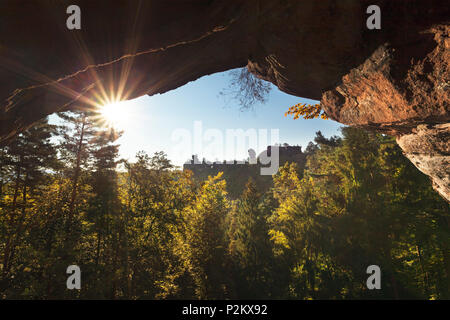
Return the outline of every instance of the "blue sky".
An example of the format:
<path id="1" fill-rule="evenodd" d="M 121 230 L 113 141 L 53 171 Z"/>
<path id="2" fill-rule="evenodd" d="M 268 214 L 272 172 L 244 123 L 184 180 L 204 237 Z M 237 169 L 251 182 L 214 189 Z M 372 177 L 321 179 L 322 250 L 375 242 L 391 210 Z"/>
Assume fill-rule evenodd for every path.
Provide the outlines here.
<path id="1" fill-rule="evenodd" d="M 159 95 L 142 97 L 120 104 L 120 119 L 118 125 L 125 132 L 119 140 L 121 157 L 126 159 L 133 160 L 136 153 L 141 150 L 151 154 L 158 151 L 164 151 L 175 165 L 181 166 L 187 159 L 179 153 L 180 142 L 173 139 L 172 135 L 181 129 L 194 135 L 194 121 L 200 121 L 204 132 L 209 129 L 219 130 L 226 137 L 226 129 L 253 129 L 258 130 L 267 128 L 270 139 L 270 129 L 279 129 L 279 142 L 294 145 L 301 145 L 304 149 L 314 137 L 316 131 L 320 130 L 326 137 L 340 133 L 338 130 L 341 125 L 331 120 L 314 119 L 310 120 L 300 119 L 296 120 L 283 116 L 289 107 L 300 102 L 317 103 L 317 101 L 304 99 L 286 94 L 282 92 L 273 85 L 268 101 L 264 104 L 255 105 L 253 110 L 242 111 L 236 101 L 228 101 L 218 93 L 229 86 L 230 78 L 229 71 L 200 78 L 172 91 Z M 223 154 L 224 159 L 219 160 L 243 159 L 247 156 L 246 151 L 231 154 L 225 150 Z M 215 160 L 205 147 L 207 144 L 205 140 L 199 154 L 200 159 L 204 156 L 209 160 Z M 259 144 L 270 144 L 270 140 L 263 140 L 258 134 Z M 258 151 L 261 151 L 261 145 L 257 146 L 248 145 Z M 195 150 L 191 148 L 193 154 Z"/>

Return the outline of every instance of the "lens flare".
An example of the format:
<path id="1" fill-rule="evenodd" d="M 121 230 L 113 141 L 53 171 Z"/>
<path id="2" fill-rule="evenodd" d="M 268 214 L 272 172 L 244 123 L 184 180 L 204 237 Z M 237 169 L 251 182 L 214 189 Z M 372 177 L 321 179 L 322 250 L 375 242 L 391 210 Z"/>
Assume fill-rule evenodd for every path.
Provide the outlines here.
<path id="1" fill-rule="evenodd" d="M 123 129 L 126 127 L 128 119 L 126 101 L 115 102 L 109 103 L 99 107 L 100 109 L 100 114 L 103 120 L 107 126 L 117 129 Z"/>

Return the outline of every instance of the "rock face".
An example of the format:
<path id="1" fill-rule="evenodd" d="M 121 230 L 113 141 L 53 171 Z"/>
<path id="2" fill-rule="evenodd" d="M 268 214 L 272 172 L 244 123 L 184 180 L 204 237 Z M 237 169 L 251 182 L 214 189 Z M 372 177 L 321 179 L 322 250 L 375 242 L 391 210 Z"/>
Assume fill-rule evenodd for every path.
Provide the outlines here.
<path id="1" fill-rule="evenodd" d="M 443 26 L 428 30 L 417 40 L 416 44 L 396 49 L 389 45 L 382 45 L 361 65 L 353 69 L 342 78 L 342 82 L 333 89 L 325 92 L 321 99 L 322 106 L 330 117 L 342 123 L 370 128 L 386 133 L 399 135 L 412 132 L 417 125 L 423 123 L 445 123 L 450 121 L 450 102 L 449 98 L 450 82 L 450 26 Z M 411 51 L 419 46 L 424 47 L 424 55 L 419 61 L 410 56 Z M 429 38 L 434 35 L 434 39 Z"/>
<path id="2" fill-rule="evenodd" d="M 413 129 L 413 133 L 404 135 L 397 138 L 397 142 L 412 163 L 423 172 L 433 178 L 433 188 L 440 193 L 444 198 L 449 199 L 450 189 L 450 123 L 446 124 L 432 125 L 420 125 L 415 129 Z"/>
<path id="3" fill-rule="evenodd" d="M 4 142 L 39 119 L 57 111 L 93 107 L 108 100 L 127 99 L 169 91 L 205 75 L 247 65 L 250 71 L 259 77 L 275 84 L 281 90 L 294 95 L 320 100 L 326 113 L 337 121 L 395 135 L 406 154 L 423 171 L 432 177 L 438 190 L 445 198 L 450 199 L 448 188 L 449 178 L 448 157 L 449 87 L 450 12 L 447 0 L 399 0 L 395 1 L 337 0 L 232 0 L 144 0 L 77 0 L 52 2 L 43 0 L 1 0 L 0 5 L 0 140 Z M 66 26 L 66 8 L 74 3 L 81 8 L 81 30 L 68 30 Z M 374 4 L 381 8 L 381 30 L 370 30 L 366 28 L 367 7 Z M 411 149 L 414 140 L 423 141 L 424 137 L 434 137 L 421 150 Z"/>
<path id="4" fill-rule="evenodd" d="M 450 72 L 450 26 L 446 24 L 432 27 L 417 34 L 417 38 L 408 45 L 396 45 L 389 43 L 380 46 L 363 64 L 353 69 L 342 78 L 342 82 L 333 89 L 325 92 L 322 96 L 321 103 L 328 116 L 342 123 L 362 127 L 397 136 L 397 141 L 404 153 L 418 169 L 432 178 L 433 186 L 442 197 L 450 201 Z"/>

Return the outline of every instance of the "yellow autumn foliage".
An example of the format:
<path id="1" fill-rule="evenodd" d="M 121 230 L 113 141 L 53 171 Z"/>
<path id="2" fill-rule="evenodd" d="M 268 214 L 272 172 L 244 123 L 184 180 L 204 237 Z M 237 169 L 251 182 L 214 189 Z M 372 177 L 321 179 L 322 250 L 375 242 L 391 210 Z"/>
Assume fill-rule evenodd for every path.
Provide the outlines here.
<path id="1" fill-rule="evenodd" d="M 297 119 L 301 116 L 305 119 L 310 119 L 319 118 L 319 117 L 325 120 L 328 119 L 328 118 L 321 108 L 320 104 L 310 105 L 311 104 L 302 103 L 304 104 L 300 103 L 290 107 L 288 111 L 285 114 L 285 116 L 292 115 L 295 121 Z"/>

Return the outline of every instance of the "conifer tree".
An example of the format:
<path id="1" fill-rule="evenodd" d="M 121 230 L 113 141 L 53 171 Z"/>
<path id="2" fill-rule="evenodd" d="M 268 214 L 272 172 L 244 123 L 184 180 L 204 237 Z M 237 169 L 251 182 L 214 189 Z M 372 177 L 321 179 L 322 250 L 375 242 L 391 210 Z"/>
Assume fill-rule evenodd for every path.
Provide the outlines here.
<path id="1" fill-rule="evenodd" d="M 187 207 L 184 213 L 186 217 L 185 249 L 185 253 L 184 257 L 189 271 L 195 284 L 195 294 L 198 299 L 223 299 L 227 297 L 229 293 L 230 283 L 229 276 L 222 271 L 228 264 L 226 251 L 224 220 L 229 211 L 230 205 L 226 197 L 226 185 L 224 180 L 221 180 L 221 172 L 216 177 L 209 177 L 202 187 L 200 192 L 192 206 Z"/>
<path id="2" fill-rule="evenodd" d="M 272 265 L 272 252 L 268 236 L 267 211 L 263 210 L 262 196 L 258 193 L 256 183 L 250 178 L 242 195 L 237 201 L 234 209 L 231 213 L 229 235 L 229 250 L 235 266 L 236 279 L 235 279 L 237 294 L 239 298 L 255 299 L 262 298 L 267 298 L 270 294 L 266 291 L 270 281 L 270 273 Z"/>

